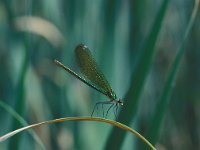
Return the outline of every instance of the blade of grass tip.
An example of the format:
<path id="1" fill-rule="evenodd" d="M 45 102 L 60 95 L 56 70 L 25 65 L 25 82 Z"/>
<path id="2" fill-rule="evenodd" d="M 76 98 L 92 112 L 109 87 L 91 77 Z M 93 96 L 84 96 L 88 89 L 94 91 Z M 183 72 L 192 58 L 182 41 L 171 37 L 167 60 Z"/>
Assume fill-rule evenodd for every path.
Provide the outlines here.
<path id="1" fill-rule="evenodd" d="M 172 90 L 174 82 L 175 82 L 177 73 L 180 65 L 181 59 L 182 58 L 185 51 L 185 46 L 189 37 L 192 28 L 197 15 L 197 13 L 199 10 L 199 4 L 200 4 L 199 0 L 196 0 L 194 8 L 192 14 L 185 32 L 183 40 L 179 49 L 176 55 L 168 76 L 166 82 L 164 89 L 162 94 L 158 105 L 157 105 L 155 113 L 151 122 L 149 130 L 148 130 L 146 135 L 153 145 L 155 145 L 159 137 L 160 130 L 165 113 L 169 103 L 170 97 Z"/>
<path id="2" fill-rule="evenodd" d="M 158 35 L 159 32 L 161 27 L 168 4 L 169 0 L 164 0 L 159 10 L 155 20 L 151 31 L 146 44 L 144 50 L 138 63 L 135 70 L 134 74 L 132 75 L 130 88 L 129 89 L 125 97 L 125 103 L 123 108 L 122 106 L 122 110 L 119 115 L 119 122 L 123 122 L 125 124 L 129 125 L 135 116 L 137 109 L 137 107 L 142 90 L 145 83 L 145 80 L 148 74 L 148 72 L 151 66 L 155 53 L 155 49 L 154 49 Z M 107 142 L 105 146 L 105 149 L 109 150 L 110 149 L 114 149 L 116 150 L 121 149 L 122 144 L 126 133 L 121 131 L 116 128 L 113 128 L 110 135 L 109 136 Z"/>
<path id="3" fill-rule="evenodd" d="M 122 129 L 130 132 L 139 138 L 145 143 L 153 150 L 157 150 L 152 146 L 152 144 L 136 131 L 133 129 L 121 123 L 111 120 L 103 118 L 96 117 L 90 118 L 92 117 L 68 117 L 66 118 L 62 118 L 51 120 L 46 121 L 34 124 L 24 127 L 18 129 L 8 133 L 0 137 L 0 142 L 2 142 L 21 132 L 29 129 L 38 127 L 42 125 L 46 125 L 55 123 L 59 123 L 67 121 L 94 121 L 107 123 Z"/>
<path id="4" fill-rule="evenodd" d="M 5 103 L 1 100 L 0 101 L 0 107 L 2 107 L 2 109 L 3 109 L 7 112 L 14 118 L 23 126 L 27 126 L 28 124 L 14 109 Z M 30 135 L 32 135 L 34 139 L 38 144 L 41 148 L 41 149 L 45 150 L 46 149 L 44 145 L 41 140 L 34 131 L 30 131 Z"/>

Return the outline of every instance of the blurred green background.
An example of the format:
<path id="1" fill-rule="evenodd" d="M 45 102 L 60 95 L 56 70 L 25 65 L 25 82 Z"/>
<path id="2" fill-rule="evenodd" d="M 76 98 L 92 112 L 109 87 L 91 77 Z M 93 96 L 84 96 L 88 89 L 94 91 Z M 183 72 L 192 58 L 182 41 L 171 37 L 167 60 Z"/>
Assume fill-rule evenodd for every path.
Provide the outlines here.
<path id="1" fill-rule="evenodd" d="M 56 58 L 72 69 L 79 73 L 74 56 L 74 49 L 78 43 L 83 43 L 87 45 L 119 98 L 124 99 L 124 106 L 120 109 L 118 120 L 138 131 L 160 150 L 177 150 L 200 149 L 200 83 L 200 46 L 199 42 L 200 36 L 200 14 L 198 8 L 199 0 L 176 0 L 172 1 L 164 0 L 85 0 L 0 0 L 0 136 L 25 125 L 16 115 L 15 111 L 29 124 L 62 117 L 69 117 L 90 116 L 95 102 L 108 100 L 107 97 L 101 95 L 55 65 L 52 61 Z M 121 149 L 125 150 L 136 149 L 149 149 L 145 144 L 132 135 L 106 124 L 94 122 L 65 122 L 41 127 L 34 130 L 40 139 L 38 143 L 29 132 L 24 132 L 17 135 L 0 144 L 0 150 L 15 149 L 26 149 L 31 150 L 42 149 L 53 150 L 57 149 L 64 150 L 84 150 Z M 115 119 L 112 110 L 107 118 Z M 102 115 L 102 110 L 98 109 L 98 115 Z"/>

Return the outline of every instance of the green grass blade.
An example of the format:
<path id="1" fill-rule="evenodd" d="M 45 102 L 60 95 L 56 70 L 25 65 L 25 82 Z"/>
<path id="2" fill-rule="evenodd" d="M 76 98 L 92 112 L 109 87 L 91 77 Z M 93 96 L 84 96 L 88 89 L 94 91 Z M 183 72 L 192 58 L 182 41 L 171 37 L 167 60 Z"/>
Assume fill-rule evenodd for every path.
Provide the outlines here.
<path id="1" fill-rule="evenodd" d="M 28 66 L 28 56 L 27 52 L 28 50 L 26 46 L 25 50 L 25 54 L 26 52 L 25 56 L 22 66 L 21 71 L 18 82 L 17 87 L 17 91 L 16 102 L 15 109 L 17 113 L 21 116 L 24 116 L 25 104 L 25 100 L 24 96 L 25 88 L 24 86 L 25 82 L 25 78 Z M 19 149 L 20 137 L 18 134 L 17 136 L 10 140 L 9 145 L 9 149 L 13 149 L 17 150 Z M 13 130 L 17 128 L 21 127 L 21 125 L 17 120 L 13 120 L 11 129 Z"/>
<path id="2" fill-rule="evenodd" d="M 139 100 L 141 94 L 143 89 L 148 72 L 152 64 L 152 61 L 154 57 L 155 53 L 155 49 L 154 49 L 158 35 L 159 32 L 161 27 L 167 7 L 169 1 L 168 0 L 164 0 L 158 12 L 157 16 L 153 25 L 153 27 L 149 36 L 142 55 L 137 65 L 134 73 L 132 76 L 131 85 L 126 95 L 124 101 L 125 99 L 124 107 L 123 105 L 122 110 L 119 115 L 119 122 L 123 122 L 125 124 L 129 125 L 135 116 L 135 115 L 137 111 L 137 107 Z M 112 149 L 121 149 L 122 144 L 125 137 L 125 133 L 120 131 L 115 128 L 113 128 L 105 146 L 107 150 Z"/>
<path id="3" fill-rule="evenodd" d="M 177 73 L 181 62 L 181 58 L 183 57 L 185 50 L 185 46 L 187 42 L 193 26 L 194 22 L 196 18 L 199 7 L 199 0 L 196 0 L 196 1 L 191 17 L 189 22 L 181 45 L 176 55 L 168 76 L 164 89 L 158 104 L 156 108 L 156 110 L 150 125 L 150 127 L 147 134 L 148 139 L 155 145 L 159 137 L 160 130 L 165 113 L 168 107 L 169 101 L 170 101 L 170 97 L 173 87 L 173 83 L 175 82 Z"/>

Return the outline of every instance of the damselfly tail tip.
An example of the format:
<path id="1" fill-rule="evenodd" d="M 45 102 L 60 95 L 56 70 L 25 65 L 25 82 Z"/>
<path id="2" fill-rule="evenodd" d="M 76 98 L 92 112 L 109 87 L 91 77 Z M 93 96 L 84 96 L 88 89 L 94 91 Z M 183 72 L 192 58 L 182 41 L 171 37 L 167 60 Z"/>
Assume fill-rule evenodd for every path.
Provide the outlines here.
<path id="1" fill-rule="evenodd" d="M 59 61 L 55 59 L 54 58 L 54 63 L 57 63 Z"/>
<path id="2" fill-rule="evenodd" d="M 61 64 L 57 59 L 53 59 L 55 60 L 53 62 L 58 65 Z"/>

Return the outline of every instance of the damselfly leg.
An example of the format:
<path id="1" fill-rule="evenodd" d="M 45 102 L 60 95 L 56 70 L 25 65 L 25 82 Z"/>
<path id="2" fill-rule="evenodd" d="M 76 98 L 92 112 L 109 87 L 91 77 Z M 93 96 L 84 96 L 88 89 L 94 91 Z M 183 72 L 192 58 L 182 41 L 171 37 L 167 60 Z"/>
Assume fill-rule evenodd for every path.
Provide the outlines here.
<path id="1" fill-rule="evenodd" d="M 99 102 L 96 103 L 91 114 L 91 118 L 93 115 L 96 108 L 98 112 L 98 105 L 101 105 L 102 107 L 103 113 L 103 117 L 107 118 L 108 114 L 112 107 L 116 118 L 117 114 L 118 106 L 118 102 L 114 100 L 113 101 L 109 101 Z M 105 114 L 103 105 L 104 106 L 106 104 L 109 104 L 107 105 L 111 104 L 110 105 L 108 109 L 106 112 L 106 114 Z"/>

